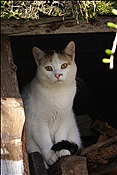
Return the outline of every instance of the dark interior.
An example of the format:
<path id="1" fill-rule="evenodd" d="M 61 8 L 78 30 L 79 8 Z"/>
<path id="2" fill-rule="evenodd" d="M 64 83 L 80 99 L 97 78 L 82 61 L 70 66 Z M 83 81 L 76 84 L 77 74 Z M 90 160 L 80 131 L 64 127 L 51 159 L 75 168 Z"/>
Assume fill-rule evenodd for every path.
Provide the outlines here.
<path id="1" fill-rule="evenodd" d="M 77 78 L 77 84 L 78 88 L 76 96 L 74 102 L 74 110 L 76 115 L 87 114 L 91 117 L 93 121 L 97 119 L 108 122 L 108 124 L 116 128 L 117 128 L 117 52 L 115 55 L 114 69 L 112 70 L 109 69 L 109 64 L 102 63 L 102 59 L 105 57 L 109 57 L 105 53 L 105 49 L 109 48 L 110 50 L 112 47 L 115 33 L 86 33 L 84 34 L 69 34 L 49 35 L 27 36 L 14 36 L 10 37 L 11 41 L 13 55 L 14 61 L 17 67 L 17 76 L 20 90 L 29 82 L 30 82 L 35 75 L 36 71 L 36 64 L 33 57 L 32 52 L 32 47 L 36 46 L 45 51 L 52 50 L 63 50 L 69 41 L 73 40 L 76 45 L 76 63 L 78 67 Z"/>

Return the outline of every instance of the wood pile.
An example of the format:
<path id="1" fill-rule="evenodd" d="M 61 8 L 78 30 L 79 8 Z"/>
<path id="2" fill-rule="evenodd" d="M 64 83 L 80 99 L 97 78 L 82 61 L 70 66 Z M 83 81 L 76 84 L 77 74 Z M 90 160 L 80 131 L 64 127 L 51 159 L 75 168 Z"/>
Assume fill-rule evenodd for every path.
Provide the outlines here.
<path id="1" fill-rule="evenodd" d="M 89 127 L 91 132 L 87 132 L 89 136 L 90 134 L 91 136 L 92 132 L 91 128 L 99 132 L 99 135 L 97 141 L 89 146 L 84 147 L 83 149 L 76 152 L 75 155 L 67 156 L 60 158 L 54 165 L 50 166 L 46 173 L 46 171 L 45 171 L 43 159 L 40 153 L 36 152 L 29 155 L 29 162 L 31 170 L 31 175 L 37 175 L 42 173 L 44 175 L 95 175 L 116 175 L 117 173 L 117 130 L 114 128 L 108 125 L 108 123 L 97 120 L 94 122 L 90 119 L 88 115 L 84 115 L 86 116 L 81 116 L 81 118 L 79 116 L 79 121 L 80 121 L 82 117 L 82 120 L 84 120 L 84 125 L 86 121 L 87 128 L 86 126 L 84 130 L 88 130 Z M 81 123 L 79 122 L 80 124 L 80 130 L 84 129 Z M 82 135 L 83 131 L 81 131 Z"/>
<path id="2" fill-rule="evenodd" d="M 117 173 L 117 130 L 114 128 L 108 125 L 107 123 L 97 120 L 93 123 L 92 128 L 100 132 L 100 135 L 97 142 L 87 147 L 82 149 L 77 155 L 69 156 L 64 157 L 57 161 L 54 165 L 49 168 L 48 173 L 50 175 L 96 175 L 116 175 Z"/>

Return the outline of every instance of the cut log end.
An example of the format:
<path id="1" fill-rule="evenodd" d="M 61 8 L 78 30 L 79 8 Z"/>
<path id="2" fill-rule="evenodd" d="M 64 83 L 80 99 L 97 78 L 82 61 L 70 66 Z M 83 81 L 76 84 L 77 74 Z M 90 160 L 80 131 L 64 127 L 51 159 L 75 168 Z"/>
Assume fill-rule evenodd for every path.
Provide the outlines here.
<path id="1" fill-rule="evenodd" d="M 65 174 L 70 175 L 88 175 L 88 173 L 86 159 L 85 157 L 77 156 L 66 156 L 64 157 L 63 157 L 60 159 L 53 165 L 48 169 L 48 174 L 51 175 L 67 175 Z"/>

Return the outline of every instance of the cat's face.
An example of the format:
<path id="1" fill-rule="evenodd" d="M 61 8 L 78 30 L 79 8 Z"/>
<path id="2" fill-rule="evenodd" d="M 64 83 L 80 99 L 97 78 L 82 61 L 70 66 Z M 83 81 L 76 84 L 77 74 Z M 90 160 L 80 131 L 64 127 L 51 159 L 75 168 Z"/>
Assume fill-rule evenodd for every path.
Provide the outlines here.
<path id="1" fill-rule="evenodd" d="M 75 78 L 76 72 L 76 66 L 74 61 L 75 53 L 75 46 L 73 42 L 70 42 L 62 53 L 51 52 L 50 54 L 46 54 L 42 51 L 39 49 L 35 47 L 33 49 L 33 53 L 35 60 L 36 61 L 38 66 L 38 70 L 37 73 L 40 80 L 43 81 L 55 83 L 60 83 L 66 80 L 67 82 L 67 80 Z"/>
<path id="2" fill-rule="evenodd" d="M 42 63 L 40 67 L 40 70 L 41 68 L 45 76 L 48 79 L 53 82 L 64 81 L 66 79 L 69 72 L 71 63 L 69 62 L 71 62 L 69 56 L 65 55 L 64 56 L 60 54 L 58 54 L 54 52 L 53 55 L 49 56 L 51 55 L 46 56 L 45 64 L 44 61 Z"/>

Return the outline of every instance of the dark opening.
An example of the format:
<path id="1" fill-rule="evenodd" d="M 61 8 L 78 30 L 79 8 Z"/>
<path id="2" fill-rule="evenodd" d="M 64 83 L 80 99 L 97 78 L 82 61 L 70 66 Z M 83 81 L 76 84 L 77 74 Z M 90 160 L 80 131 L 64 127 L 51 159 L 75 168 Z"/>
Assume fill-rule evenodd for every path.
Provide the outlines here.
<path id="1" fill-rule="evenodd" d="M 91 33 L 89 34 L 71 34 L 49 35 L 27 36 L 14 36 L 10 37 L 11 41 L 14 61 L 17 66 L 17 76 L 20 90 L 35 76 L 36 70 L 36 64 L 33 57 L 32 52 L 32 47 L 36 46 L 43 50 L 62 50 L 67 45 L 69 41 L 73 40 L 76 45 L 76 63 L 78 67 L 78 76 L 84 81 L 78 80 L 78 90 L 75 98 L 74 105 L 74 110 L 76 115 L 83 114 L 89 114 L 92 120 L 99 119 L 110 123 L 108 124 L 117 128 L 117 52 L 115 55 L 114 69 L 112 70 L 109 69 L 109 65 L 102 63 L 102 59 L 107 56 L 105 53 L 105 49 L 109 48 L 110 50 L 112 47 L 113 41 L 116 33 Z"/>

